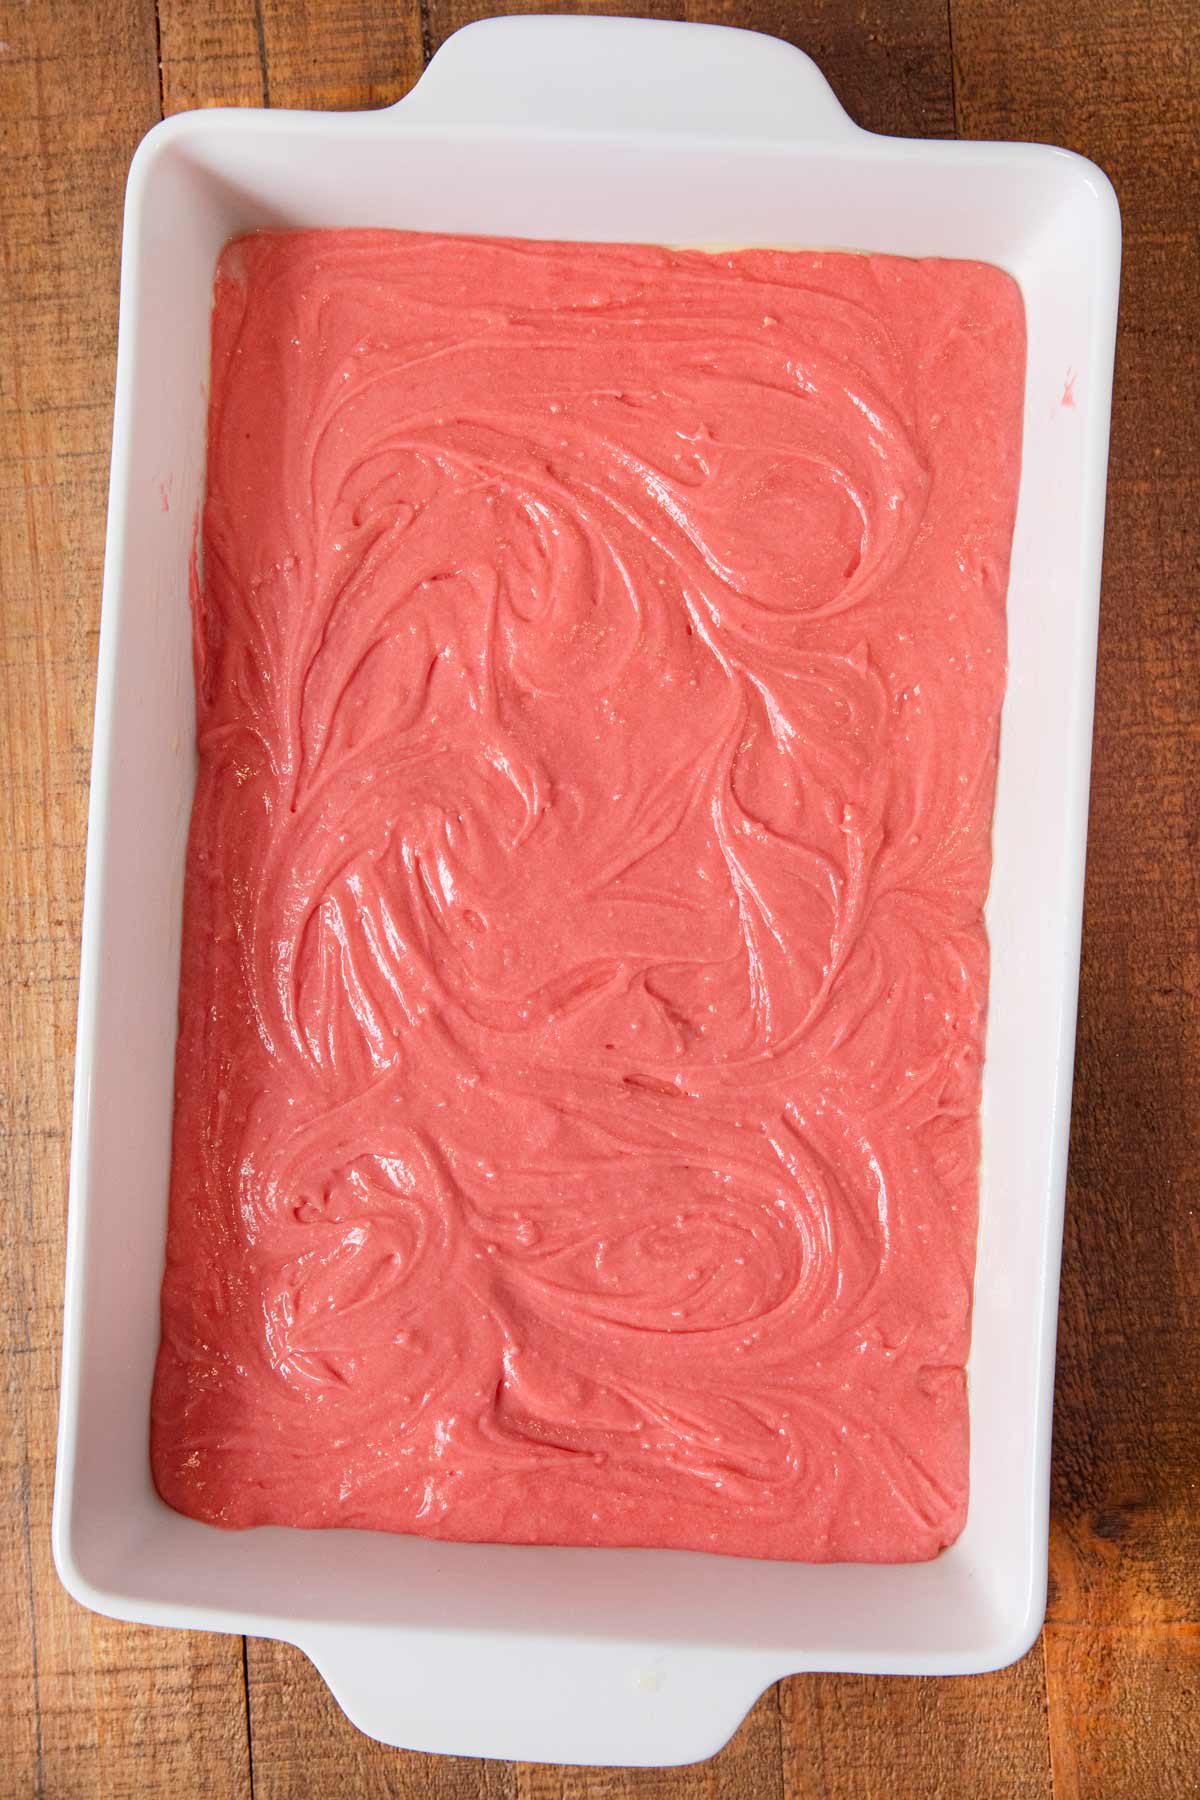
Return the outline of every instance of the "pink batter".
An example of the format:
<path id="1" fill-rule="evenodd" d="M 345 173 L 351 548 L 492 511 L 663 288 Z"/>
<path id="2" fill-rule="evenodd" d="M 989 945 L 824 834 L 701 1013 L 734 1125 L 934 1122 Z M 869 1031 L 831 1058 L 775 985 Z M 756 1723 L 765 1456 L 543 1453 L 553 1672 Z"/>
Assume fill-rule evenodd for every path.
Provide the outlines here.
<path id="1" fill-rule="evenodd" d="M 202 592 L 196 612 L 199 771 L 188 858 L 172 1199 L 151 1448 L 158 1491 L 176 1508 L 211 1523 L 373 1527 L 458 1539 L 670 1546 L 809 1560 L 929 1558 L 958 1534 L 968 1501 L 967 1355 L 975 1241 L 991 811 L 1005 661 L 1004 601 L 1019 461 L 1025 331 L 1017 287 L 987 265 L 761 251 L 726 254 L 328 231 L 251 237 L 227 248 L 217 278 Z"/>

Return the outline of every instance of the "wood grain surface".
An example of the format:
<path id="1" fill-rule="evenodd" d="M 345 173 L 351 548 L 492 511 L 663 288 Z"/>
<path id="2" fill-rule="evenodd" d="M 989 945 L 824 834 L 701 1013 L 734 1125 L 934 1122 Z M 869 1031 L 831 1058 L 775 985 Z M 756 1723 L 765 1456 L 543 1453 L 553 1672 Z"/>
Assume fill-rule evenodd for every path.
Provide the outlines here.
<path id="1" fill-rule="evenodd" d="M 1050 1613 L 1042 1641 L 1015 1669 L 958 1682 L 800 1676 L 769 1692 L 720 1756 L 691 1770 L 595 1771 L 428 1758 L 383 1749 L 352 1730 L 303 1656 L 284 1646 L 122 1626 L 84 1613 L 57 1586 L 49 1546 L 75 980 L 115 338 L 121 191 L 135 142 L 162 113 L 217 104 L 365 108 L 400 97 L 450 30 L 501 5 L 428 0 L 0 0 L 0 113 L 4 134 L 0 316 L 0 1195 L 0 1457 L 0 1795 L 234 1797 L 414 1796 L 498 1800 L 928 1800 L 1160 1800 L 1200 1795 L 1200 1211 L 1198 1207 L 1200 689 L 1200 220 L 1197 203 L 1200 14 L 1194 0 L 616 0 L 566 10 L 629 11 L 757 27 L 808 49 L 859 122 L 886 133 L 1046 140 L 1081 150 L 1109 170 L 1123 204 L 1126 253 L 1114 415 L 1080 1025 L 1056 1407 Z"/>

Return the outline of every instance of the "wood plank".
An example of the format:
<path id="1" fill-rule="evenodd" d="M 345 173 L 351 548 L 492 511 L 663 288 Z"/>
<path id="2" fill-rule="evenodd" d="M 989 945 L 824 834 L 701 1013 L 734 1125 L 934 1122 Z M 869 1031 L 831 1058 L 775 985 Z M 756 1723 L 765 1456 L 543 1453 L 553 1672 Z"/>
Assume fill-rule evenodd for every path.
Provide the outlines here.
<path id="1" fill-rule="evenodd" d="M 116 1625 L 94 1617 L 91 1634 L 97 1754 L 77 1792 L 101 1800 L 141 1800 L 148 1795 L 177 1800 L 182 1796 L 220 1796 L 222 1800 L 250 1800 L 252 1789 L 241 1644 L 237 1637 Z M 48 1782 L 46 1792 L 54 1800 L 67 1790 Z"/>
<path id="2" fill-rule="evenodd" d="M 487 0 L 425 0 L 430 51 L 460 26 L 499 11 L 616 14 L 729 25 L 759 30 L 790 41 L 814 57 L 855 121 L 869 129 L 901 135 L 948 136 L 954 133 L 946 0 L 855 0 L 809 0 L 801 7 L 788 0 L 578 0 L 573 4 L 548 5 L 542 0 L 518 0 L 500 7 Z"/>
<path id="3" fill-rule="evenodd" d="M 1051 1702 L 1053 1767 L 1056 1800 L 1194 1800 L 1200 1785 L 1200 1627 L 1191 1625 L 1127 1629 L 1050 1626 L 1045 1635 L 1048 1688 Z"/>
<path id="4" fill-rule="evenodd" d="M 208 6 L 177 0 L 160 0 L 158 11 L 163 106 L 164 116 L 195 108 L 217 106 L 261 106 L 268 103 L 264 58 L 260 49 L 266 25 L 256 0 L 221 0 L 221 5 Z"/>
<path id="5" fill-rule="evenodd" d="M 416 80 L 424 64 L 422 21 L 418 0 L 307 0 L 263 0 L 263 33 L 269 81 L 270 102 L 273 106 L 354 109 L 386 105 L 400 97 Z"/>
<path id="6" fill-rule="evenodd" d="M 948 1680 L 817 1675 L 797 1677 L 781 1684 L 784 1795 L 791 1800 L 960 1800 L 1050 1800 L 1052 1789 L 1041 1650 L 1039 1646 L 1019 1664 L 995 1674 Z"/>
<path id="7" fill-rule="evenodd" d="M 423 65 L 422 22 L 417 0 L 383 5 L 364 0 L 226 0 L 215 10 L 200 0 L 160 0 L 159 11 L 164 103 L 167 114 L 194 106 L 241 105 L 343 110 L 383 106 L 400 97 L 413 84 Z"/>
<path id="8" fill-rule="evenodd" d="M 1119 1622 L 1195 1619 L 1199 1587 L 1195 1527 L 1200 1445 L 1200 1265 L 1197 1204 L 1200 952 L 1196 852 L 1200 774 L 1200 571 L 1195 524 L 1200 504 L 1200 364 L 1195 343 L 1200 270 L 1200 204 L 1195 181 L 1180 178 L 1200 130 L 1200 87 L 1194 76 L 1196 9 L 1190 0 L 1104 0 L 1085 8 L 1069 0 L 1026 0 L 1017 29 L 1008 0 L 952 0 L 959 123 L 965 135 L 1043 139 L 1089 154 L 1111 175 L 1125 210 L 1125 261 L 1114 414 L 1079 1036 L 1056 1398 L 1051 1619 Z"/>
<path id="9" fill-rule="evenodd" d="M 0 113 L 5 121 L 5 183 L 0 209 L 3 285 L 0 319 L 0 644 L 0 864 L 5 870 L 0 978 L 0 1183 L 7 1203 L 0 1241 L 0 1359 L 2 1363 L 0 1553 L 13 1616 L 0 1640 L 0 1791 L 16 1795 L 91 1796 L 246 1792 L 247 1769 L 239 1646 L 232 1642 L 138 1630 L 89 1616 L 66 1597 L 50 1565 L 49 1530 L 56 1420 L 68 1124 L 86 800 L 111 411 L 122 187 L 131 150 L 160 112 L 152 0 L 111 0 L 101 11 L 81 2 L 38 7 L 7 0 L 0 7 Z"/>

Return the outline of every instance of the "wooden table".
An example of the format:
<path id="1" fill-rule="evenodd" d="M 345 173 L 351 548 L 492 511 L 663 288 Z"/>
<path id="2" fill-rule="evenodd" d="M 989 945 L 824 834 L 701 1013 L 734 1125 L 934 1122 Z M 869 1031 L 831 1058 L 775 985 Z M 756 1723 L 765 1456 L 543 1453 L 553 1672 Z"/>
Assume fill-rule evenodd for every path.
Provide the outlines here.
<path id="1" fill-rule="evenodd" d="M 723 1796 L 898 1800 L 1159 1800 L 1200 1794 L 1200 1560 L 1197 1543 L 1200 1233 L 1196 1173 L 1200 1031 L 1196 840 L 1200 808 L 1198 225 L 1196 194 L 1200 14 L 1192 0 L 637 0 L 625 10 L 751 26 L 789 38 L 813 54 L 860 123 L 893 134 L 1044 139 L 1094 156 L 1115 179 L 1128 239 L 1115 403 L 1079 1049 L 1059 1361 L 1049 1624 L 1023 1663 L 997 1675 L 957 1681 L 800 1677 L 769 1692 L 722 1755 L 692 1770 L 625 1772 L 490 1765 L 387 1751 L 355 1733 L 301 1654 L 275 1644 L 127 1627 L 84 1614 L 56 1584 L 49 1545 L 76 962 L 112 389 L 122 179 L 137 138 L 165 112 L 216 104 L 355 108 L 395 100 L 448 32 L 478 13 L 468 0 L 0 0 L 0 118 L 4 119 L 0 519 L 3 950 L 0 1278 L 3 1423 L 0 1793 L 16 1796 L 297 1796 Z"/>

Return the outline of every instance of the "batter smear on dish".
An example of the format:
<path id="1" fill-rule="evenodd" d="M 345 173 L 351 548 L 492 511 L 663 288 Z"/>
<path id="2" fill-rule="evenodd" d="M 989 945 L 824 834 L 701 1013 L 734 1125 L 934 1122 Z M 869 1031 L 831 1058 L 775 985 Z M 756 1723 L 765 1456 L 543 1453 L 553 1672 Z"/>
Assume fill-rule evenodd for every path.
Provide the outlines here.
<path id="1" fill-rule="evenodd" d="M 932 1557 L 962 1529 L 968 1495 L 967 1357 L 975 1244 L 991 814 L 1005 664 L 1005 591 L 1019 467 L 1025 329 L 1018 289 L 989 265 L 833 254 L 699 252 L 340 231 L 251 236 L 225 250 L 216 285 L 202 591 L 195 594 L 199 769 L 187 869 L 173 1176 L 151 1450 L 158 1491 L 179 1510 L 218 1525 L 358 1526 L 474 1540 L 687 1547 L 774 1558 L 904 1560 Z"/>

